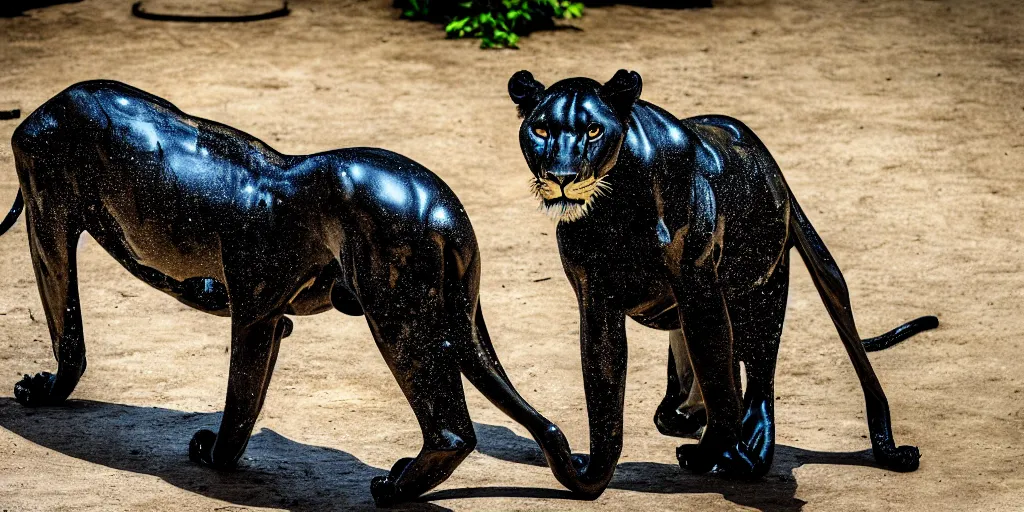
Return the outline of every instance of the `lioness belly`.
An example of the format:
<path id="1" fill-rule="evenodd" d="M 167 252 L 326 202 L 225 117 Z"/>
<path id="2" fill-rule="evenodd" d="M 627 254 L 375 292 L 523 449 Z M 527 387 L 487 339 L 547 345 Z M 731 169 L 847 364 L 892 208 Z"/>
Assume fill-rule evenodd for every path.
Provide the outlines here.
<path id="1" fill-rule="evenodd" d="M 188 228 L 176 225 L 173 220 L 166 218 L 176 212 L 167 212 L 166 216 L 148 219 L 139 222 L 124 215 L 116 216 L 125 243 L 135 263 L 152 268 L 179 281 L 196 277 L 211 277 L 224 280 L 220 242 L 215 234 L 207 232 L 189 232 Z"/>
<path id="2" fill-rule="evenodd" d="M 679 313 L 678 304 L 673 294 L 667 294 L 657 300 L 647 304 L 630 313 L 630 317 L 635 321 L 649 328 L 661 330 L 674 330 L 680 328 Z"/>

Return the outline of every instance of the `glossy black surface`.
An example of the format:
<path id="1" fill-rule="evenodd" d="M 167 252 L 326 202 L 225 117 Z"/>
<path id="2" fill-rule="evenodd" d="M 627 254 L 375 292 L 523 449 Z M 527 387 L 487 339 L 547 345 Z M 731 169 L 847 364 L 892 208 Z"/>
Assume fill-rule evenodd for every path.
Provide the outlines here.
<path id="1" fill-rule="evenodd" d="M 73 85 L 38 108 L 16 129 L 12 142 L 21 190 L 0 232 L 8 230 L 20 213 L 24 196 L 30 250 L 58 364 L 57 374 L 41 373 L 17 383 L 14 396 L 26 406 L 61 404 L 72 392 L 87 366 L 74 256 L 78 238 L 84 230 L 136 277 L 190 306 L 212 314 L 232 317 L 232 339 L 227 397 L 219 432 L 199 430 L 189 445 L 193 461 L 220 468 L 232 467 L 244 451 L 266 393 L 282 337 L 290 335 L 292 323 L 285 315 L 312 315 L 334 308 L 350 315 L 364 314 L 378 346 L 419 420 L 425 444 L 416 458 L 399 460 L 388 476 L 375 478 L 370 489 L 380 505 L 414 498 L 445 480 L 477 444 L 466 405 L 460 372 L 504 412 L 525 426 L 540 443 L 553 467 L 571 467 L 565 437 L 521 398 L 508 380 L 491 346 L 478 301 L 480 258 L 473 229 L 455 194 L 433 173 L 401 155 L 374 148 L 349 148 L 308 156 L 285 155 L 233 128 L 185 114 L 166 101 L 118 82 L 96 81 Z"/>
<path id="2" fill-rule="evenodd" d="M 622 449 L 623 413 L 627 351 L 625 317 L 656 329 L 669 330 L 668 391 L 654 418 L 659 431 L 669 435 L 689 437 L 706 424 L 698 444 L 682 445 L 676 453 L 681 465 L 697 472 L 716 470 L 736 477 L 756 477 L 769 471 L 774 450 L 774 372 L 787 299 L 790 247 L 795 247 L 806 263 L 852 361 L 864 391 L 873 452 L 880 465 L 900 472 L 918 468 L 918 448 L 894 444 L 886 399 L 865 352 L 885 348 L 920 331 L 938 326 L 936 317 L 924 317 L 862 343 L 853 320 L 847 288 L 840 270 L 795 200 L 772 156 L 753 132 L 737 120 L 722 116 L 705 116 L 679 120 L 659 107 L 639 100 L 642 82 L 638 73 L 621 70 L 605 85 L 586 78 L 570 78 L 546 88 L 525 71 L 514 74 L 508 89 L 523 118 L 519 143 L 534 178 L 533 189 L 545 210 L 557 221 L 557 238 L 564 269 L 577 295 L 580 313 L 582 358 L 592 452 L 570 468 L 556 469 L 570 474 L 568 487 L 589 497 L 597 496 L 608 485 Z M 740 361 L 745 365 L 746 391 L 740 389 Z"/>

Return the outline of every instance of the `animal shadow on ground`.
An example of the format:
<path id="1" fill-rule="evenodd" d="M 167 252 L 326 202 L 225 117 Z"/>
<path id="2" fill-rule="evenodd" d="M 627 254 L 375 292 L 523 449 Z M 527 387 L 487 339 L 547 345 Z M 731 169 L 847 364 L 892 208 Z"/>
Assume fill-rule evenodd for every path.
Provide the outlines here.
<path id="1" fill-rule="evenodd" d="M 827 464 L 878 467 L 870 450 L 851 452 L 823 452 L 806 450 L 785 445 L 777 445 L 772 469 L 768 475 L 756 481 L 737 481 L 709 475 L 696 475 L 681 469 L 678 465 L 649 462 L 627 462 L 619 463 L 609 488 L 638 492 L 664 494 L 703 493 L 720 494 L 731 503 L 764 511 L 800 511 L 806 503 L 795 497 L 797 484 L 793 471 L 804 464 Z M 518 435 L 506 427 L 478 424 L 476 430 L 479 441 L 477 450 L 489 456 L 511 462 L 541 466 L 547 466 L 544 457 L 533 440 Z M 486 487 L 484 488 L 450 489 L 427 494 L 421 499 L 435 501 L 448 499 L 501 496 L 572 499 L 572 495 L 567 491 L 505 487 Z"/>
<path id="2" fill-rule="evenodd" d="M 374 509 L 368 483 L 373 476 L 386 474 L 386 470 L 368 465 L 349 453 L 334 449 L 295 442 L 267 428 L 253 435 L 237 471 L 216 471 L 190 463 L 187 454 L 188 441 L 197 429 L 219 425 L 221 413 L 194 413 L 155 407 L 143 407 L 73 399 L 62 407 L 25 408 L 10 398 L 0 398 L 0 426 L 34 443 L 72 457 L 119 470 L 155 476 L 183 490 L 246 507 L 286 508 L 292 510 L 347 510 Z M 401 510 L 428 510 L 443 511 L 449 509 L 425 503 L 413 503 L 397 508 Z"/>
<path id="3" fill-rule="evenodd" d="M 385 473 L 386 469 L 373 467 L 344 451 L 296 442 L 265 428 L 253 435 L 237 471 L 215 471 L 192 464 L 187 457 L 187 442 L 196 430 L 220 424 L 220 413 L 194 413 L 155 407 L 144 407 L 73 399 L 61 407 L 25 408 L 10 398 L 0 398 L 0 426 L 33 443 L 75 458 L 119 470 L 155 476 L 181 489 L 241 506 L 279 508 L 294 510 L 374 509 L 368 486 L 371 478 Z M 620 462 L 609 488 L 659 494 L 705 493 L 720 494 L 732 503 L 765 511 L 800 511 L 805 503 L 795 497 L 797 486 L 793 470 L 805 464 L 832 464 L 877 467 L 869 450 L 835 453 L 811 451 L 778 444 L 771 473 L 759 480 L 748 482 L 692 474 L 673 464 L 646 462 Z M 547 463 L 535 442 L 503 426 L 475 423 L 479 452 L 503 461 L 544 467 Z M 436 491 L 421 497 L 422 502 L 464 498 L 508 497 L 574 500 L 570 491 L 548 488 L 495 486 Z M 443 511 L 449 509 L 423 502 L 404 505 L 398 509 Z"/>

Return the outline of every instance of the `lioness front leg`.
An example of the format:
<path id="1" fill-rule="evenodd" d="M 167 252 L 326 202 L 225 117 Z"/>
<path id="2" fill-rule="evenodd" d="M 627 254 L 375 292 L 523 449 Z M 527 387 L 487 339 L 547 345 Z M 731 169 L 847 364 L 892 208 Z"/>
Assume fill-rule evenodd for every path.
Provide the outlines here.
<path id="1" fill-rule="evenodd" d="M 615 294 L 602 289 L 591 289 L 591 284 L 600 280 L 591 278 L 582 278 L 567 270 L 576 290 L 580 313 L 580 344 L 585 395 L 589 419 L 590 441 L 590 455 L 573 455 L 570 468 L 562 468 L 561 473 L 575 475 L 572 482 L 563 482 L 579 496 L 592 499 L 600 495 L 610 482 L 622 451 L 623 441 L 623 413 L 628 353 L 625 326 L 625 312 L 607 299 Z"/>
<path id="2" fill-rule="evenodd" d="M 673 289 L 680 307 L 680 321 L 697 382 L 704 401 L 707 417 L 707 425 L 698 445 L 681 445 L 677 451 L 677 456 L 681 466 L 698 473 L 706 472 L 725 460 L 724 456 L 727 451 L 734 451 L 739 437 L 741 423 L 739 394 L 735 385 L 733 343 L 729 316 L 724 295 L 713 269 L 698 267 L 689 271 Z"/>
<path id="3" fill-rule="evenodd" d="M 774 375 L 786 309 L 789 279 L 789 256 L 784 253 L 773 272 L 766 282 L 743 293 L 731 296 L 728 304 L 734 340 L 735 353 L 744 363 L 747 382 L 743 398 L 745 411 L 737 457 L 727 464 L 734 477 L 753 478 L 766 474 L 771 468 L 775 444 L 774 393 Z"/>
<path id="4" fill-rule="evenodd" d="M 220 468 L 226 468 L 234 466 L 246 447 L 255 422 L 263 404 L 286 324 L 279 314 L 251 322 L 233 316 L 230 368 L 226 402 L 219 432 L 215 433 L 206 429 L 196 432 L 189 445 L 189 457 L 194 462 Z"/>
<path id="5" fill-rule="evenodd" d="M 28 201 L 27 226 L 30 250 L 39 290 L 51 337 L 53 352 L 58 364 L 57 374 L 41 372 L 33 376 L 25 375 L 23 379 L 15 385 L 14 394 L 17 401 L 26 406 L 56 405 L 65 401 L 75 388 L 86 367 L 85 347 L 77 282 L 76 245 L 81 231 L 70 222 L 66 212 L 57 201 L 45 197 L 40 201 Z M 44 213 L 38 210 L 40 204 L 48 210 Z"/>
<path id="6" fill-rule="evenodd" d="M 663 435 L 678 437 L 693 437 L 706 423 L 706 416 L 703 399 L 695 378 L 682 330 L 672 330 L 669 335 L 670 346 L 669 351 L 667 377 L 668 383 L 666 395 L 657 409 L 654 420 L 656 426 Z"/>

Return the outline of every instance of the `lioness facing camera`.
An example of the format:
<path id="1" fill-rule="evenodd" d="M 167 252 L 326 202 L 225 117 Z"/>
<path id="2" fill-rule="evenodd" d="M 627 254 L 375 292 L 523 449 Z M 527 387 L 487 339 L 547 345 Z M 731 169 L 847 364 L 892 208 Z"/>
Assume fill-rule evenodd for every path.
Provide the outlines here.
<path id="1" fill-rule="evenodd" d="M 518 140 L 533 177 L 532 190 L 556 222 L 558 244 L 564 269 L 577 295 L 580 312 L 580 338 L 591 443 L 590 457 L 574 457 L 569 473 L 579 492 L 595 497 L 608 485 L 621 451 L 627 350 L 624 319 L 628 316 L 646 326 L 670 331 L 669 390 L 654 420 L 664 434 L 690 436 L 707 423 L 698 445 L 682 445 L 676 453 L 681 465 L 699 473 L 716 468 L 733 476 L 754 477 L 769 471 L 774 448 L 774 372 L 786 305 L 789 271 L 789 249 L 795 246 L 806 263 L 852 361 L 865 394 L 873 452 L 880 465 L 900 472 L 918 468 L 918 448 L 894 444 L 886 398 L 864 351 L 884 348 L 938 324 L 935 317 L 922 317 L 877 338 L 861 341 L 852 316 L 847 288 L 840 270 L 795 200 L 772 156 L 752 131 L 737 120 L 721 116 L 705 116 L 680 120 L 658 107 L 640 100 L 641 75 L 621 70 L 605 85 L 588 78 L 569 78 L 546 88 L 525 70 L 510 79 L 509 93 L 523 119 Z M 747 389 L 741 393 L 739 363 L 744 362 Z"/>

